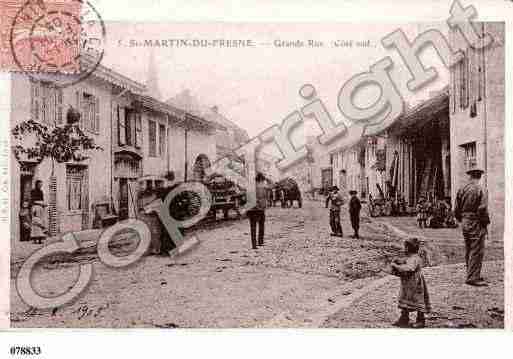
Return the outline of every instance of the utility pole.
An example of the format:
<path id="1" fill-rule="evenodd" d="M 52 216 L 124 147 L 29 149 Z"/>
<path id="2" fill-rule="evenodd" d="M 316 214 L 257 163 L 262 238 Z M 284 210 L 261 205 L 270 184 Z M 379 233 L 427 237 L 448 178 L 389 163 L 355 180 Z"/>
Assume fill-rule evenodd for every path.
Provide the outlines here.
<path id="1" fill-rule="evenodd" d="M 188 169 L 188 134 L 187 123 L 185 123 L 184 130 L 184 154 L 185 158 L 184 165 L 184 182 L 187 182 L 188 176 L 187 177 Z M 187 114 L 184 115 L 187 116 Z"/>

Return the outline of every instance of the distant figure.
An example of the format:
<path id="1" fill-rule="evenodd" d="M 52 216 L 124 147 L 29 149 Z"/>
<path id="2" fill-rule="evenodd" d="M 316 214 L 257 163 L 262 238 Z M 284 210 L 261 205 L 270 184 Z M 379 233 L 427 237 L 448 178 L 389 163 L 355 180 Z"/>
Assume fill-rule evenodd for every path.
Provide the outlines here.
<path id="1" fill-rule="evenodd" d="M 393 275 L 400 277 L 401 285 L 398 306 L 401 310 L 401 316 L 393 325 L 399 327 L 409 327 L 409 313 L 416 311 L 417 315 L 416 322 L 411 326 L 414 328 L 425 328 L 425 313 L 429 313 L 431 309 L 431 305 L 426 282 L 422 273 L 423 260 L 418 254 L 420 245 L 416 238 L 409 238 L 404 244 L 406 255 L 406 259 L 397 259 L 392 262 L 391 266 Z"/>
<path id="2" fill-rule="evenodd" d="M 280 200 L 281 206 L 282 208 L 286 208 L 287 204 L 286 201 L 286 197 L 285 188 L 284 190 L 283 188 L 279 190 L 280 196 Z"/>
<path id="3" fill-rule="evenodd" d="M 250 223 L 250 231 L 252 247 L 253 249 L 257 249 L 257 245 L 262 247 L 264 244 L 265 216 L 265 212 L 267 199 L 266 195 L 267 191 L 267 187 L 265 183 L 265 177 L 259 172 L 256 177 L 256 206 L 248 210 L 247 213 Z M 258 242 L 257 239 L 257 224 L 258 226 Z"/>
<path id="4" fill-rule="evenodd" d="M 267 206 L 269 207 L 273 207 L 273 194 L 272 190 L 268 188 L 267 191 L 266 195 L 267 199 Z"/>
<path id="5" fill-rule="evenodd" d="M 332 231 L 331 235 L 334 236 L 343 237 L 343 232 L 340 220 L 341 207 L 344 203 L 343 197 L 339 192 L 338 186 L 334 186 L 331 193 L 330 198 L 331 207 L 330 208 L 330 226 Z"/>
<path id="6" fill-rule="evenodd" d="M 429 228 L 440 228 L 443 226 L 445 217 L 446 217 L 447 211 L 447 207 L 444 201 L 437 200 L 431 208 L 430 213 L 429 211 L 427 223 Z"/>
<path id="7" fill-rule="evenodd" d="M 424 228 L 426 227 L 427 217 L 427 210 L 425 201 L 424 197 L 420 197 L 416 207 L 417 217 L 417 223 L 419 227 L 420 228 Z"/>
<path id="8" fill-rule="evenodd" d="M 359 238 L 360 213 L 361 207 L 361 203 L 357 196 L 357 191 L 353 190 L 352 190 L 348 193 L 352 196 L 349 202 L 349 209 L 351 224 L 354 231 L 354 235 L 351 237 L 355 238 Z"/>
<path id="9" fill-rule="evenodd" d="M 40 180 L 36 180 L 34 189 L 32 189 L 30 194 L 31 198 L 30 198 L 32 203 L 36 201 L 39 201 L 44 202 L 44 195 L 42 190 L 43 182 Z"/>
<path id="10" fill-rule="evenodd" d="M 22 203 L 22 207 L 19 214 L 20 232 L 20 241 L 30 241 L 31 235 L 31 229 L 32 223 L 29 202 L 25 199 Z"/>
<path id="11" fill-rule="evenodd" d="M 469 176 L 469 182 L 460 189 L 457 193 L 455 208 L 455 218 L 462 223 L 462 232 L 465 242 L 465 256 L 467 272 L 466 284 L 474 286 L 488 286 L 481 276 L 482 263 L 484 255 L 485 243 L 485 239 L 487 235 L 487 227 L 490 222 L 487 205 L 487 193 L 481 186 L 479 182 L 484 171 L 480 169 L 473 169 L 466 172 Z"/>
<path id="12" fill-rule="evenodd" d="M 44 210 L 45 204 L 41 201 L 34 201 L 32 205 L 31 212 L 31 230 L 30 237 L 35 244 L 41 244 L 46 238 L 46 233 L 47 229 L 44 224 L 44 220 L 43 218 L 44 214 Z"/>

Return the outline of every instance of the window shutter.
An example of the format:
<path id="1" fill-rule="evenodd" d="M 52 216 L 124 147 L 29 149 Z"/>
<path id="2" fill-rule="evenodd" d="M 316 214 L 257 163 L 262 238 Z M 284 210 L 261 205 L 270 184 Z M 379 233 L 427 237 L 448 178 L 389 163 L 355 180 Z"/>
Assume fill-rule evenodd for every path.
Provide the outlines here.
<path id="1" fill-rule="evenodd" d="M 31 110 L 33 119 L 37 121 L 41 118 L 40 117 L 41 93 L 40 84 L 38 81 L 31 81 L 31 105 L 32 109 Z"/>
<path id="2" fill-rule="evenodd" d="M 99 98 L 100 97 L 96 96 L 94 98 L 95 101 L 94 106 L 94 112 L 95 110 L 94 117 L 94 132 L 97 134 L 99 134 L 100 130 L 100 105 Z"/>
<path id="3" fill-rule="evenodd" d="M 76 109 L 80 114 L 80 118 L 79 127 L 82 129 L 84 129 L 83 123 L 84 119 L 82 108 L 82 100 L 81 102 L 82 96 L 83 96 L 81 91 L 79 90 L 77 90 L 75 94 L 76 96 Z"/>
<path id="4" fill-rule="evenodd" d="M 156 133 L 157 129 L 155 121 L 148 121 L 148 132 L 149 152 L 149 156 L 152 157 L 156 157 Z"/>
<path id="5" fill-rule="evenodd" d="M 120 146 L 124 146 L 126 141 L 125 136 L 126 138 L 125 119 L 125 114 L 124 107 L 120 106 L 118 106 L 117 117 L 118 117 L 117 121 L 118 125 L 118 142 Z"/>
<path id="6" fill-rule="evenodd" d="M 135 132 L 135 147 L 137 148 L 141 148 L 142 142 L 142 118 L 141 113 L 137 113 L 136 115 Z"/>
<path id="7" fill-rule="evenodd" d="M 57 125 L 62 125 L 63 123 L 63 91 L 61 88 L 57 88 L 55 92 L 56 100 L 56 121 Z"/>

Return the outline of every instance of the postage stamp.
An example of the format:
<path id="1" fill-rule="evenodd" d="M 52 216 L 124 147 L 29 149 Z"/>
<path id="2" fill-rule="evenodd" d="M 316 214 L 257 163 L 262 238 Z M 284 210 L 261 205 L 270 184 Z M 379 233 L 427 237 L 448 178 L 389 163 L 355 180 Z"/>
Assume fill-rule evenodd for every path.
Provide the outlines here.
<path id="1" fill-rule="evenodd" d="M 105 25 L 98 12 L 89 1 L 79 0 L 63 1 L 27 0 L 18 10 L 14 16 L 9 28 L 9 43 L 13 62 L 17 69 L 29 76 L 34 77 L 42 74 L 63 75 L 54 80 L 57 86 L 63 87 L 72 85 L 88 77 L 100 63 L 104 54 L 105 38 L 106 34 Z"/>

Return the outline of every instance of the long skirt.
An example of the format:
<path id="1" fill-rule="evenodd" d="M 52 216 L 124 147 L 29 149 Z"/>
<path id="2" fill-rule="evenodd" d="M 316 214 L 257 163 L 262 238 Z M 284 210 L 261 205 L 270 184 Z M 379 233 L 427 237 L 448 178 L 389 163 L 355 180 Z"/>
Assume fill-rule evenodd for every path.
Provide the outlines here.
<path id="1" fill-rule="evenodd" d="M 399 297 L 399 308 L 409 311 L 417 311 L 427 313 L 431 311 L 431 305 L 427 286 L 423 274 L 418 270 L 407 276 L 401 277 L 401 287 Z"/>

